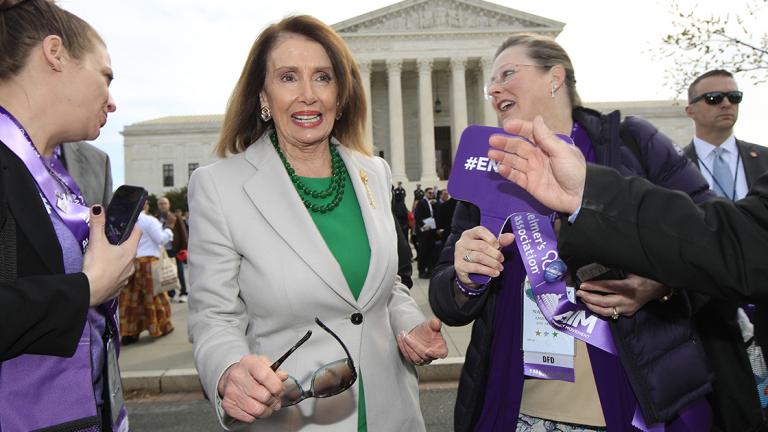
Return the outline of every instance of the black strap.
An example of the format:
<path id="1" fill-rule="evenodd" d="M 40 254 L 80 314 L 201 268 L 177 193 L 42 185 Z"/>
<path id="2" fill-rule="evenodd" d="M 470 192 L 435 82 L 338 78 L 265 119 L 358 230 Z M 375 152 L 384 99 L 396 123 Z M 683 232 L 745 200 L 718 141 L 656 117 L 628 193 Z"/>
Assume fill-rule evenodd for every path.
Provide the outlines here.
<path id="1" fill-rule="evenodd" d="M 2 223 L 0 230 L 0 281 L 5 282 L 11 282 L 17 280 L 17 262 L 16 239 L 16 226 L 15 219 L 12 214 L 6 203 L 0 202 L 5 217 L 0 223 Z"/>
<path id="2" fill-rule="evenodd" d="M 642 156 L 639 144 L 634 136 L 631 132 L 630 132 L 625 120 L 620 125 L 619 134 L 620 132 L 620 137 L 623 142 L 632 152 L 635 156 L 637 160 L 640 164 L 646 177 L 649 173 L 647 163 L 647 161 Z"/>

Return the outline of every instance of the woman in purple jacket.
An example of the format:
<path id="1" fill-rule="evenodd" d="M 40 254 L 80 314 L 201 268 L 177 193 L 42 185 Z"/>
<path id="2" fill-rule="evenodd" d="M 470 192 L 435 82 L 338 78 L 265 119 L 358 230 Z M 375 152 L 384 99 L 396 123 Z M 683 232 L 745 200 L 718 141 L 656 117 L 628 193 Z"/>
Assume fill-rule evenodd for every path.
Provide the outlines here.
<path id="1" fill-rule="evenodd" d="M 79 189 L 58 158 L 60 142 L 96 139 L 109 114 L 117 109 L 108 89 L 113 75 L 105 44 L 89 24 L 47 0 L 0 1 L 0 432 L 37 431 L 128 431 L 128 422 L 123 404 L 116 358 L 116 296 L 130 277 L 140 230 L 134 231 L 128 241 L 117 247 L 108 243 L 104 230 L 105 215 L 102 206 L 86 207 Z"/>
<path id="2" fill-rule="evenodd" d="M 575 382 L 523 378 L 522 323 L 522 289 L 525 272 L 515 250 L 503 257 L 501 250 L 513 241 L 508 233 L 498 238 L 481 225 L 478 207 L 461 202 L 454 213 L 452 231 L 430 284 L 429 299 L 436 316 L 449 325 L 464 325 L 474 322 L 472 336 L 459 385 L 455 415 L 456 431 L 533 430 L 581 431 L 631 430 L 636 416 L 648 425 L 664 423 L 674 431 L 708 430 L 710 412 L 704 397 L 711 392 L 711 373 L 691 322 L 688 298 L 680 293 L 672 296 L 668 288 L 630 273 L 625 279 L 583 283 L 581 289 L 601 293 L 602 305 L 592 305 L 595 312 L 608 318 L 618 357 L 577 340 L 573 365 Z M 557 133 L 569 135 L 588 160 L 615 168 L 625 175 L 641 175 L 665 187 L 682 190 L 698 200 L 708 197 L 706 182 L 684 156 L 678 153 L 669 139 L 644 120 L 630 117 L 621 123 L 618 111 L 607 115 L 583 108 L 576 90 L 574 71 L 567 53 L 552 39 L 534 35 L 514 35 L 499 47 L 486 93 L 501 119 L 516 118 L 530 120 L 540 114 Z M 505 288 L 496 282 L 480 286 L 467 277 L 471 272 L 497 277 L 504 270 Z M 579 256 L 565 259 L 572 272 L 591 262 Z M 518 262 L 513 265 L 502 266 L 502 261 Z"/>

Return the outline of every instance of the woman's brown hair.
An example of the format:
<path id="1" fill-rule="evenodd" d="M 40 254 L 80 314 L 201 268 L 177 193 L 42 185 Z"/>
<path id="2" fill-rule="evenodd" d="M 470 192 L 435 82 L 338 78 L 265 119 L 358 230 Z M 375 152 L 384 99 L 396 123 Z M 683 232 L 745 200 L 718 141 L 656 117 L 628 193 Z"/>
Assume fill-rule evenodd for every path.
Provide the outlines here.
<path id="1" fill-rule="evenodd" d="M 24 66 L 33 47 L 50 35 L 60 36 L 69 56 L 77 60 L 82 59 L 83 55 L 92 50 L 95 42 L 105 44 L 96 31 L 85 21 L 73 14 L 59 7 L 52 0 L 0 0 L 0 81 L 5 81 L 16 76 Z"/>
<path id="2" fill-rule="evenodd" d="M 494 59 L 507 49 L 514 46 L 524 46 L 527 50 L 527 55 L 540 66 L 549 67 L 560 65 L 565 69 L 566 74 L 564 83 L 567 89 L 572 108 L 583 105 L 576 89 L 576 85 L 575 72 L 571 61 L 565 50 L 555 41 L 551 38 L 539 35 L 527 33 L 520 33 L 512 36 L 505 40 L 497 50 Z"/>
<path id="3" fill-rule="evenodd" d="M 253 44 L 240 77 L 229 100 L 224 118 L 220 137 L 215 149 L 217 155 L 224 157 L 229 153 L 234 154 L 242 152 L 262 135 L 272 125 L 260 117 L 261 105 L 259 96 L 264 88 L 267 70 L 267 58 L 281 35 L 294 34 L 304 36 L 322 45 L 331 61 L 337 85 L 338 108 L 341 118 L 335 121 L 331 134 L 343 145 L 368 155 L 372 154 L 370 143 L 364 142 L 364 130 L 366 118 L 366 102 L 359 69 L 349 49 L 343 39 L 330 27 L 314 17 L 304 15 L 288 17 L 267 27 L 259 36 Z"/>

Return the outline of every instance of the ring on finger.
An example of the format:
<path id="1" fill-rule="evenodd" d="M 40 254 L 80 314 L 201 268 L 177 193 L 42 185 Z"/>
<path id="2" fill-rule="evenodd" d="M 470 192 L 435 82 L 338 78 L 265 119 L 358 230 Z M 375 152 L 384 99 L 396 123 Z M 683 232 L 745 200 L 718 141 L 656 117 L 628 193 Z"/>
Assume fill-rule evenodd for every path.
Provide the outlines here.
<path id="1" fill-rule="evenodd" d="M 616 306 L 613 306 L 612 309 L 613 313 L 611 316 L 611 317 L 613 320 L 617 320 L 619 317 L 620 316 Z"/>
<path id="2" fill-rule="evenodd" d="M 473 260 L 470 254 L 471 252 L 472 251 L 468 251 L 463 257 L 462 259 L 466 262 L 468 263 L 472 263 L 473 261 Z"/>

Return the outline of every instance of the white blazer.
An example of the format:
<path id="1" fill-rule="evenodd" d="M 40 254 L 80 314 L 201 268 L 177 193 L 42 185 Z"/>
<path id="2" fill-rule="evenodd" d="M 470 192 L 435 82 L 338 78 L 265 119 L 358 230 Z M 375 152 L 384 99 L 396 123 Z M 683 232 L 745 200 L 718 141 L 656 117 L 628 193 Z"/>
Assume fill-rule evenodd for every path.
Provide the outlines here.
<path id="1" fill-rule="evenodd" d="M 400 331 L 408 331 L 426 319 L 397 276 L 396 236 L 390 203 L 391 173 L 385 161 L 338 146 L 354 187 L 344 193 L 355 193 L 362 213 L 371 250 L 371 259 L 366 280 L 358 300 L 354 299 L 339 266 L 298 195 L 266 133 L 242 153 L 195 171 L 189 183 L 190 235 L 189 337 L 194 346 L 194 359 L 205 390 L 214 404 L 223 427 L 231 427 L 233 421 L 222 412 L 216 385 L 225 369 L 249 353 L 263 355 L 275 360 L 311 328 L 314 335 L 281 366 L 308 391 L 312 372 L 325 364 L 345 357 L 344 351 L 334 339 L 313 322 L 316 316 L 332 329 L 346 345 L 364 382 L 367 422 L 370 431 L 425 431 L 419 405 L 418 384 L 414 368 L 401 356 L 395 338 Z M 349 390 L 328 399 L 311 398 L 244 428 L 249 431 L 357 431 L 358 381 Z M 363 315 L 362 323 L 354 324 L 350 317 L 357 312 Z M 361 178 L 366 174 L 373 205 Z"/>

